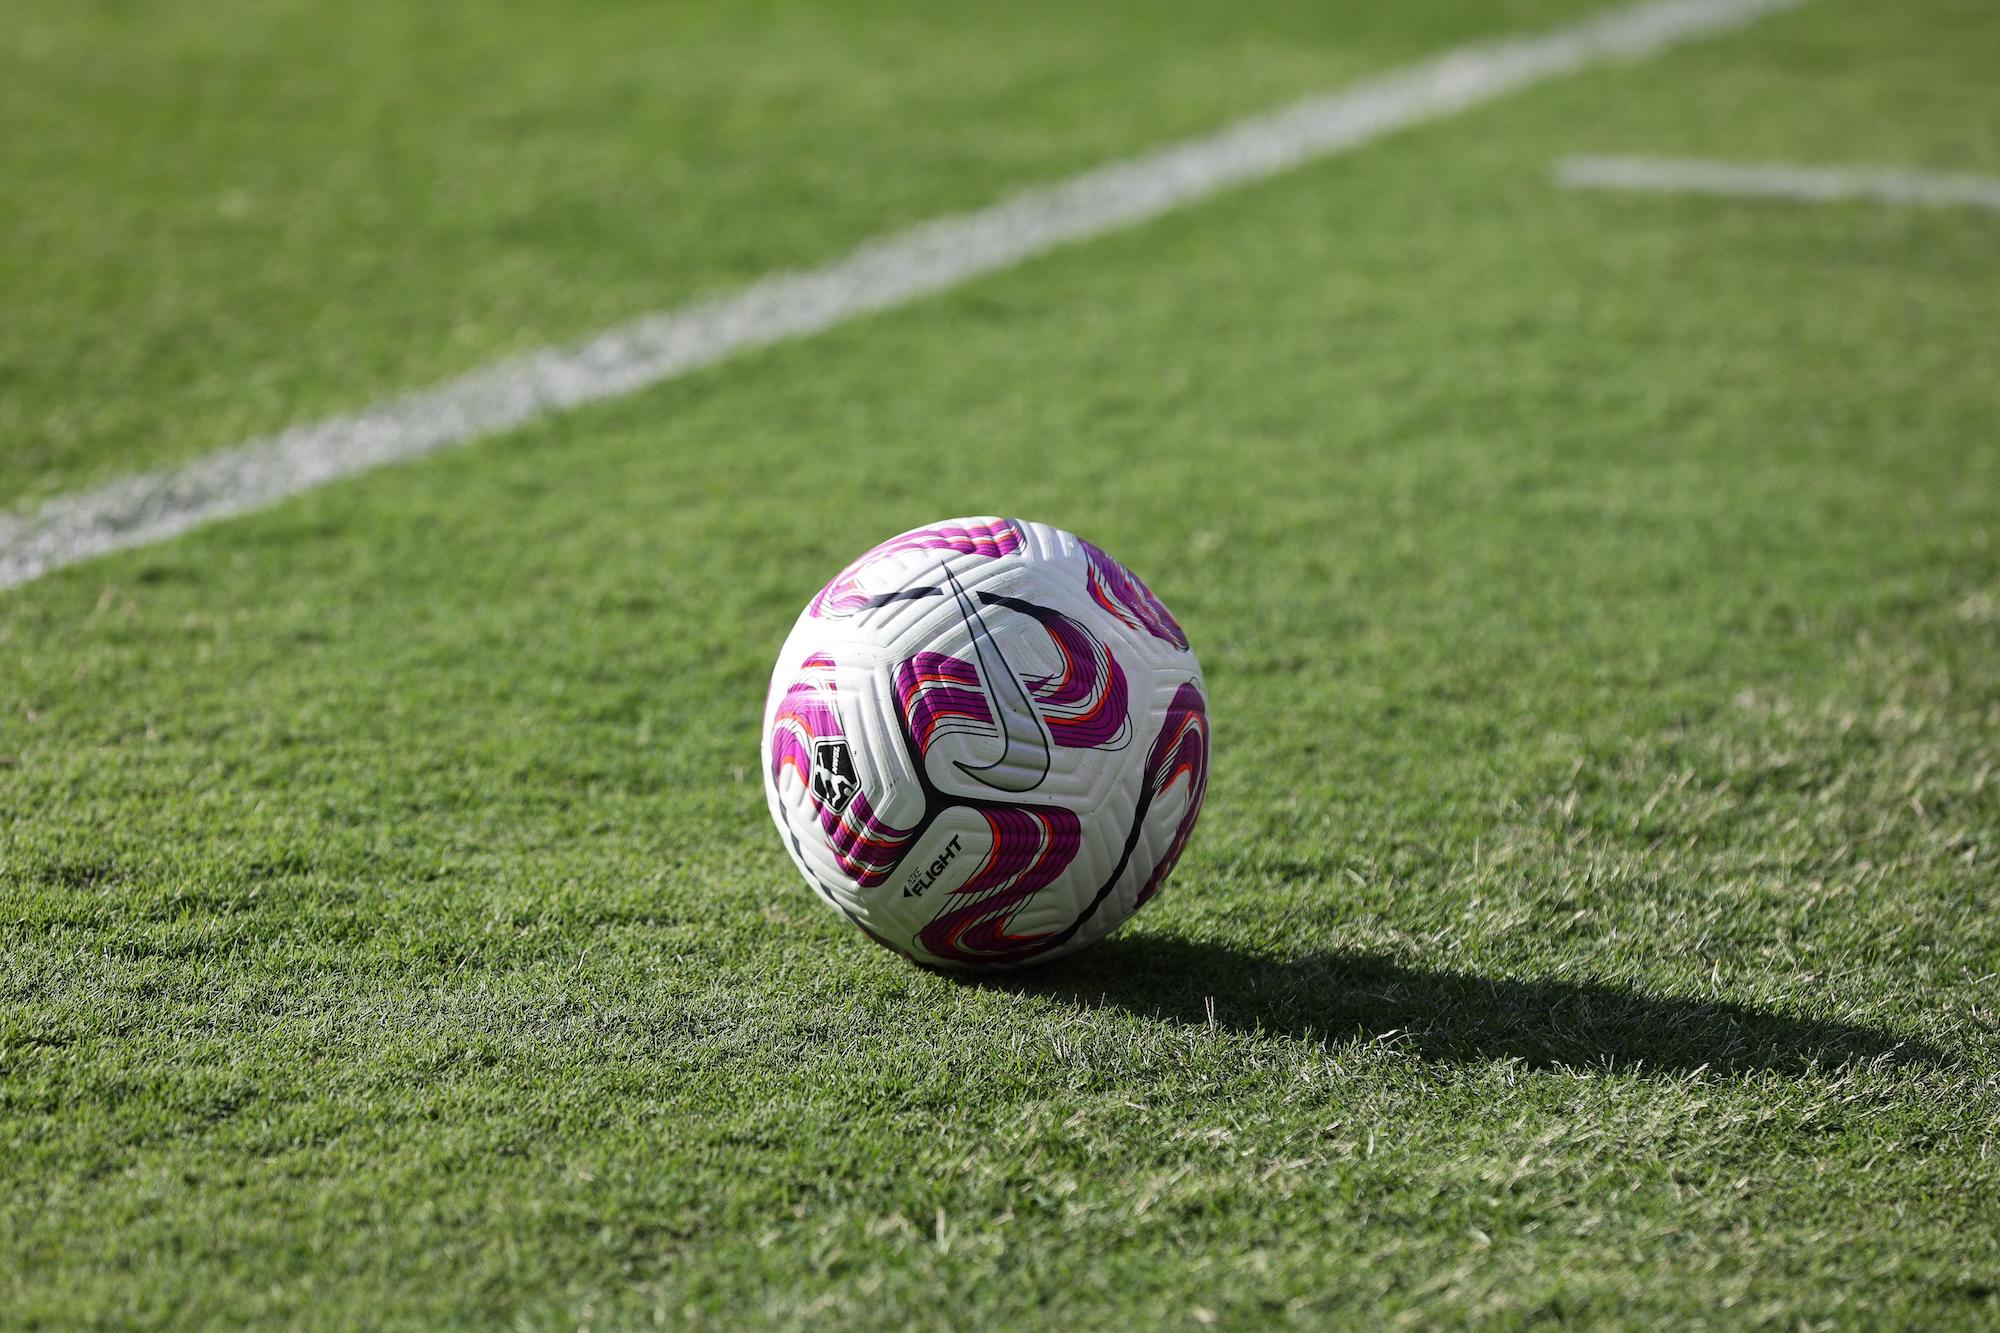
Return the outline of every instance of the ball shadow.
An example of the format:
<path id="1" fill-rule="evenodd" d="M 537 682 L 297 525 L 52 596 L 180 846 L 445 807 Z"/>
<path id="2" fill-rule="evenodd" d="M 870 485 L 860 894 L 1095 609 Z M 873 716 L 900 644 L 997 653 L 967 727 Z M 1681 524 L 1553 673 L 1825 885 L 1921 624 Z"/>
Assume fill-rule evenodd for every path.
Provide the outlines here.
<path id="1" fill-rule="evenodd" d="M 1041 970 L 987 978 L 983 983 L 1023 993 L 1061 998 L 1084 1007 L 1111 1006 L 1176 1022 L 1334 1043 L 1356 1039 L 1390 1041 L 1431 1061 L 1457 1064 L 1515 1058 L 1537 1068 L 1590 1067 L 1665 1078 L 1701 1072 L 1726 1076 L 1763 1070 L 1791 1073 L 1873 1059 L 1899 1065 L 1948 1063 L 1933 1046 L 1880 1027 L 1787 1014 L 1740 1003 L 1655 995 L 1623 985 L 1583 981 L 1521 980 L 1414 966 L 1386 955 L 1361 951 L 1316 951 L 1288 960 L 1211 943 L 1141 934 L 1117 939 Z"/>

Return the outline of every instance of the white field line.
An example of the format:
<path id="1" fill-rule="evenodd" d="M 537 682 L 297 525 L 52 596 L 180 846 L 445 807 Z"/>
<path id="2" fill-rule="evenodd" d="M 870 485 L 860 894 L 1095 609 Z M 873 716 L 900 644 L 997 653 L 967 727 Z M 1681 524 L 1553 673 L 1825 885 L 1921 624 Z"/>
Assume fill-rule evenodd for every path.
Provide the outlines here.
<path id="1" fill-rule="evenodd" d="M 1244 182 L 1265 178 L 1602 62 L 1643 59 L 1679 44 L 1734 30 L 1806 0 L 1652 0 L 1537 35 L 1472 44 L 1353 86 L 1023 193 L 979 211 L 936 219 L 868 243 L 824 267 L 769 276 L 725 296 L 636 319 L 575 345 L 531 352 L 356 412 L 303 425 L 213 453 L 176 468 L 144 474 L 46 503 L 26 516 L 0 518 L 0 590 L 103 553 L 156 542 L 205 523 L 262 507 L 333 480 L 471 441 L 556 412 L 624 395 L 748 349 L 803 335 L 964 283 L 1070 242 L 1130 226 Z"/>
<path id="2" fill-rule="evenodd" d="M 1555 167 L 1556 180 L 1566 188 L 1683 193 L 1817 202 L 1874 201 L 1905 205 L 1944 207 L 1961 206 L 2000 211 L 2000 178 L 1871 167 L 1828 168 L 1776 163 L 1740 164 L 1701 160 L 1608 156 L 1579 156 L 1562 160 Z"/>

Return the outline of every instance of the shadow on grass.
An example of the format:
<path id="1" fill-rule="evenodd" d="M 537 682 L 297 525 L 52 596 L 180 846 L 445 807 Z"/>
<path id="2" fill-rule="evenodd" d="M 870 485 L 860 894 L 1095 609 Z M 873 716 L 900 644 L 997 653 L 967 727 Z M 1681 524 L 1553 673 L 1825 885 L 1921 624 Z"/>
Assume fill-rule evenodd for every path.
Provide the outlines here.
<path id="1" fill-rule="evenodd" d="M 1411 966 L 1382 954 L 1353 951 L 1316 952 L 1287 961 L 1222 945 L 1134 934 L 1044 969 L 990 978 L 985 984 L 1188 1023 L 1325 1041 L 1384 1040 L 1438 1062 L 1480 1062 L 1515 1057 L 1535 1067 L 1595 1067 L 1666 1077 L 1703 1070 L 1723 1076 L 1762 1070 L 1792 1073 L 1877 1058 L 1893 1064 L 1945 1064 L 1940 1052 L 1921 1042 L 1872 1026 L 1800 1017 L 1737 1003 L 1652 995 L 1626 986 L 1591 982 L 1520 980 Z"/>

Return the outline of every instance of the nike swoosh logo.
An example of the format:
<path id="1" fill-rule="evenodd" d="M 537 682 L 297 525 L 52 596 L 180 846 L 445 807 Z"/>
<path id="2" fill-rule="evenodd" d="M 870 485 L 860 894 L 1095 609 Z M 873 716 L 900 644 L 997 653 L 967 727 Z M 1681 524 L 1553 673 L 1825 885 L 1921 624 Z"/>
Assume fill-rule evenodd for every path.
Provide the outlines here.
<path id="1" fill-rule="evenodd" d="M 1051 764 L 1051 743 L 1022 683 L 1010 667 L 986 627 L 977 608 L 947 568 L 944 576 L 955 598 L 971 638 L 981 678 L 985 683 L 1000 725 L 1001 750 L 997 758 L 984 766 L 955 761 L 955 766 L 967 776 L 996 791 L 1017 794 L 1033 790 L 1045 781 Z"/>

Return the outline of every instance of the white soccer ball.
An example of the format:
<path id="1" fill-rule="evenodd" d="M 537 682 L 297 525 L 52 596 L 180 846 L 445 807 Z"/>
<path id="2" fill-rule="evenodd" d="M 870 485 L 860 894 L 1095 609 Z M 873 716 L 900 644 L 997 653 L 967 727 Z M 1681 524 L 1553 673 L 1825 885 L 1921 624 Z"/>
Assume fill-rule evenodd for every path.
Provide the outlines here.
<path id="1" fill-rule="evenodd" d="M 1210 746 L 1202 673 L 1179 625 L 1145 584 L 1098 548 L 1061 529 L 1021 520 L 983 517 L 948 520 L 905 533 L 868 551 L 824 587 L 803 612 L 779 655 L 765 709 L 762 756 L 768 805 L 789 853 L 814 891 L 877 942 L 920 963 L 961 967 L 1010 966 L 1050 960 L 1102 939 L 1157 893 L 1178 859 L 1201 811 Z"/>

